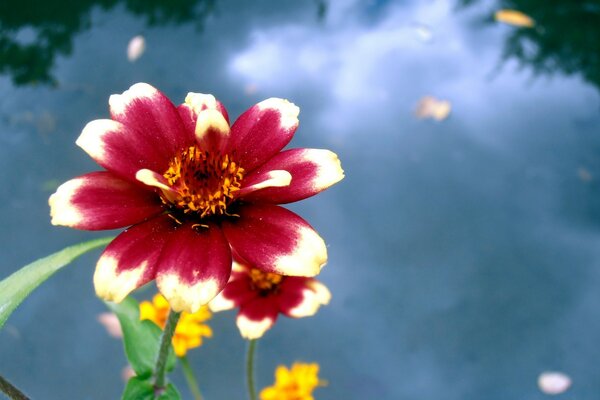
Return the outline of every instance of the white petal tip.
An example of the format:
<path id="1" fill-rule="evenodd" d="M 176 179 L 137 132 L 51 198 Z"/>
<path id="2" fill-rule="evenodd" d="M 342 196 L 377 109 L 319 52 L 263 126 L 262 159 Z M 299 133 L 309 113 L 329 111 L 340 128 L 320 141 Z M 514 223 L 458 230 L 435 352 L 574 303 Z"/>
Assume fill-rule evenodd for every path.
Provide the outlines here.
<path id="1" fill-rule="evenodd" d="M 102 255 L 97 264 L 93 279 L 95 289 L 97 296 L 105 300 L 120 303 L 128 294 L 139 286 L 140 282 L 145 274 L 148 267 L 148 262 L 144 261 L 137 267 L 117 272 L 118 264 L 118 260 L 112 256 L 106 255 Z"/>
<path id="2" fill-rule="evenodd" d="M 220 293 L 207 304 L 209 308 L 213 313 L 232 309 L 235 307 L 235 303 L 232 301 L 226 298 Z"/>
<path id="3" fill-rule="evenodd" d="M 192 284 L 183 282 L 177 274 L 167 273 L 159 274 L 156 281 L 159 291 L 167 300 L 174 311 L 179 312 L 185 311 L 191 313 L 197 312 L 201 306 L 208 304 L 221 290 L 216 280 L 209 279 Z"/>
<path id="4" fill-rule="evenodd" d="M 331 151 L 322 149 L 315 149 L 313 150 L 308 150 L 310 153 L 309 159 L 318 165 L 317 176 L 314 181 L 316 189 L 321 190 L 327 188 L 340 181 L 346 176 L 341 166 L 341 162 L 337 154 Z"/>
<path id="5" fill-rule="evenodd" d="M 161 175 L 155 172 L 148 169 L 142 169 L 137 171 L 135 176 L 138 181 L 148 186 L 155 187 L 164 190 L 168 192 L 173 190 L 169 187 L 165 178 Z"/>
<path id="6" fill-rule="evenodd" d="M 72 199 L 76 193 L 83 184 L 83 180 L 79 179 L 74 179 L 64 183 L 58 187 L 55 193 L 50 196 L 48 202 L 50 207 L 51 225 L 70 226 L 68 227 L 76 226 L 83 218 L 81 213 L 72 203 Z"/>
<path id="7" fill-rule="evenodd" d="M 238 315 L 236 322 L 237 325 L 243 338 L 251 340 L 261 338 L 267 330 L 274 324 L 274 320 L 270 318 L 265 318 L 261 320 L 257 321 L 249 319 L 243 315 Z"/>
<path id="8" fill-rule="evenodd" d="M 298 116 L 300 112 L 299 107 L 292 103 L 287 100 L 279 98 L 269 98 L 257 104 L 260 110 L 273 109 L 280 113 L 280 123 L 283 128 L 287 129 L 291 129 L 296 127 L 299 123 Z"/>
<path id="9" fill-rule="evenodd" d="M 195 130 L 197 140 L 200 141 L 212 130 L 218 132 L 221 136 L 226 137 L 230 131 L 229 125 L 222 114 L 215 109 L 208 108 L 199 112 L 198 115 Z"/>
<path id="10" fill-rule="evenodd" d="M 283 275 L 312 277 L 318 275 L 327 262 L 327 249 L 324 241 L 312 228 L 304 227 L 300 229 L 294 253 L 280 256 L 275 263 L 275 268 L 277 272 Z"/>
<path id="11" fill-rule="evenodd" d="M 205 109 L 217 109 L 217 101 L 215 97 L 210 94 L 206 94 L 189 92 L 185 99 L 185 104 L 192 108 L 196 114 Z"/>

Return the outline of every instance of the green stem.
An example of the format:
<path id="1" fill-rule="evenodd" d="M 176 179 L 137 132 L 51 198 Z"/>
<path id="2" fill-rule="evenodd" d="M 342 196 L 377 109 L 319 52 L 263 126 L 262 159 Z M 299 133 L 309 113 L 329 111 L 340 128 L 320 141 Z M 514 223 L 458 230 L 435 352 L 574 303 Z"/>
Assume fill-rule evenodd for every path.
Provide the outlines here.
<path id="1" fill-rule="evenodd" d="M 154 390 L 161 391 L 165 388 L 166 378 L 166 365 L 172 338 L 180 316 L 180 313 L 170 310 L 168 318 L 161 337 L 159 351 L 154 372 L 155 377 Z"/>
<path id="2" fill-rule="evenodd" d="M 186 356 L 182 356 L 180 359 L 182 367 L 183 372 L 189 388 L 193 396 L 194 400 L 202 400 L 202 396 L 199 387 L 199 385 L 195 377 L 195 375 L 189 362 Z"/>
<path id="3" fill-rule="evenodd" d="M 256 339 L 251 339 L 248 344 L 246 362 L 247 384 L 248 394 L 250 400 L 257 400 L 255 385 L 254 374 L 255 352 L 256 345 L 258 340 Z"/>
<path id="4" fill-rule="evenodd" d="M 29 400 L 29 398 L 4 378 L 0 375 L 0 390 L 7 395 L 9 399 L 14 400 Z"/>

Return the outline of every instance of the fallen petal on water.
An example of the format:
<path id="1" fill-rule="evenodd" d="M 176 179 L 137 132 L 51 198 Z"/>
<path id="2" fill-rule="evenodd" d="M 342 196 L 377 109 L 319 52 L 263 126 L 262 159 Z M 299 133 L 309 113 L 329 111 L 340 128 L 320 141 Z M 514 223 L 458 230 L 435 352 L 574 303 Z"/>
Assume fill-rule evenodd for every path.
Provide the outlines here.
<path id="1" fill-rule="evenodd" d="M 129 42 L 127 50 L 127 57 L 130 62 L 134 62 L 141 57 L 145 50 L 145 37 L 139 35 L 132 38 Z"/>
<path id="2" fill-rule="evenodd" d="M 540 389 L 543 393 L 553 395 L 560 394 L 566 391 L 571 386 L 572 382 L 570 377 L 563 373 L 559 372 L 543 372 L 538 378 L 538 385 Z"/>
<path id="3" fill-rule="evenodd" d="M 502 10 L 496 11 L 495 16 L 496 21 L 515 26 L 520 27 L 532 27 L 536 24 L 533 19 L 527 15 L 519 11 L 515 10 L 504 9 Z"/>
<path id="4" fill-rule="evenodd" d="M 432 96 L 424 96 L 419 102 L 415 111 L 415 115 L 419 118 L 432 118 L 436 120 L 441 121 L 447 118 L 451 111 L 451 103 L 446 100 L 441 100 L 436 98 Z"/>
<path id="5" fill-rule="evenodd" d="M 98 315 L 97 319 L 106 329 L 110 336 L 117 338 L 122 338 L 123 336 L 122 330 L 119 321 L 117 317 L 114 313 L 106 312 Z"/>
<path id="6" fill-rule="evenodd" d="M 588 183 L 586 182 L 590 182 L 593 180 L 593 176 L 589 170 L 587 168 L 583 167 L 579 167 L 577 171 L 578 176 L 580 179 L 582 181 Z"/>

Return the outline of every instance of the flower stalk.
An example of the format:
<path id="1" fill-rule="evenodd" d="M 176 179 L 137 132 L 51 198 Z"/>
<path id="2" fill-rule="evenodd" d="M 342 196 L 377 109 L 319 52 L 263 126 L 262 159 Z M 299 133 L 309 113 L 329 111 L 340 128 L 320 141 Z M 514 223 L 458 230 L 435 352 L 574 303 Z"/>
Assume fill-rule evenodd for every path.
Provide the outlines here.
<path id="1" fill-rule="evenodd" d="M 194 373 L 187 357 L 185 356 L 179 358 L 181 362 L 182 370 L 189 388 L 193 396 L 194 400 L 203 400 L 199 386 L 198 382 L 195 377 Z"/>
<path id="2" fill-rule="evenodd" d="M 12 400 L 29 400 L 29 398 L 13 385 L 0 375 L 0 391 L 7 395 L 8 398 Z"/>
<path id="3" fill-rule="evenodd" d="M 254 375 L 255 352 L 256 346 L 258 339 L 249 340 L 247 351 L 246 366 L 248 395 L 250 400 L 257 400 Z"/>
<path id="4" fill-rule="evenodd" d="M 166 368 L 167 360 L 172 339 L 178 321 L 180 317 L 181 313 L 171 310 L 162 334 L 154 373 L 155 375 L 155 390 L 160 391 L 164 390 L 166 381 Z"/>

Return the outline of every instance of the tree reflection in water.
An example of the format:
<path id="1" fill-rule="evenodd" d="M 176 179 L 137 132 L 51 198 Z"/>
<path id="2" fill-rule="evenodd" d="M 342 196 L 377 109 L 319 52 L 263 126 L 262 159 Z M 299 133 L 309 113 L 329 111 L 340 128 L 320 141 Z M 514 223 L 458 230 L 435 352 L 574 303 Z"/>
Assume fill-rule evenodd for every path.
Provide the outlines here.
<path id="1" fill-rule="evenodd" d="M 91 28 L 91 12 L 95 9 L 109 10 L 119 5 L 134 15 L 145 18 L 147 26 L 156 26 L 169 24 L 194 23 L 198 29 L 202 29 L 204 22 L 214 9 L 217 0 L 45 0 L 8 0 L 0 2 L 0 74 L 10 75 L 14 84 L 18 85 L 39 83 L 44 84 L 56 84 L 52 74 L 52 69 L 57 55 L 69 55 L 72 50 L 74 36 L 78 33 Z"/>
<path id="2" fill-rule="evenodd" d="M 600 90 L 600 0 L 499 0 L 496 4 L 496 8 L 483 18 L 489 22 L 493 22 L 493 13 L 500 9 L 514 9 L 522 12 L 533 18 L 536 24 L 534 28 L 517 28 L 507 37 L 503 52 L 503 60 L 516 59 L 524 66 L 530 66 L 536 74 L 552 74 L 558 72 L 569 75 L 579 74 L 588 82 Z M 459 0 L 461 6 L 465 7 L 474 4 L 478 0 Z"/>

